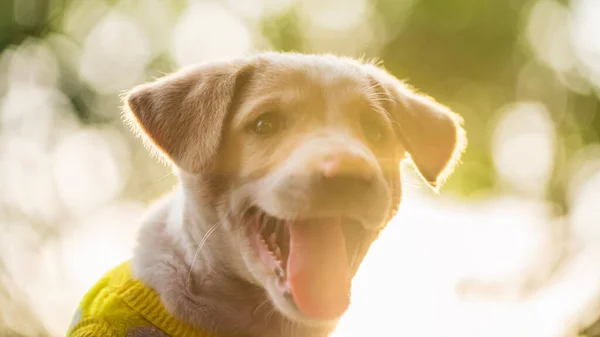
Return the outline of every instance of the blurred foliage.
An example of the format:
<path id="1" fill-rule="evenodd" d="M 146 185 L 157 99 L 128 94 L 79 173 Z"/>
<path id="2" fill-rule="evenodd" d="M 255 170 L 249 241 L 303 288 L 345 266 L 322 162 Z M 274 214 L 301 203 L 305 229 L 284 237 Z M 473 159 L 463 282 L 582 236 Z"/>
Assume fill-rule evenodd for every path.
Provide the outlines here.
<path id="1" fill-rule="evenodd" d="M 546 102 L 564 139 L 567 153 L 585 144 L 597 141 L 600 122 L 598 115 L 598 98 L 592 93 L 584 95 L 567 90 L 569 103 L 566 111 L 561 107 L 553 108 L 551 96 L 557 81 L 555 72 L 536 62 L 533 55 L 523 45 L 521 29 L 532 1 L 506 0 L 426 0 L 416 1 L 411 7 L 408 16 L 403 1 L 380 0 L 373 3 L 392 38 L 374 55 L 382 59 L 386 68 L 399 77 L 463 114 L 469 138 L 469 147 L 464 159 L 464 163 L 450 180 L 446 188 L 466 196 L 496 188 L 495 174 L 490 155 L 489 123 L 498 109 L 515 99 Z M 53 31 L 60 31 L 62 15 L 71 1 L 21 0 L 4 0 L 0 5 L 0 50 L 21 43 L 30 36 L 43 37 Z M 305 48 L 297 13 L 293 7 L 283 13 L 261 19 L 261 32 L 277 50 L 311 51 Z M 64 73 L 61 80 L 70 86 L 64 88 L 83 120 L 91 122 L 101 122 L 107 117 L 95 114 L 87 104 L 97 94 L 74 74 Z M 535 88 L 517 93 L 515 87 L 522 69 L 531 62 L 535 63 L 535 70 L 528 81 L 535 82 Z M 170 71 L 173 67 L 166 55 L 150 64 L 157 71 Z M 29 13 L 26 24 L 14 22 L 13 17 L 17 5 Z M 562 192 L 560 185 L 551 185 L 548 196 L 561 205 Z M 176 8 L 184 8 L 183 1 L 174 2 Z M 560 165 L 554 174 L 558 180 L 561 174 Z M 349 36 L 348 44 L 354 43 Z"/>
<path id="2" fill-rule="evenodd" d="M 564 179 L 568 160 L 573 153 L 584 146 L 598 141 L 600 133 L 599 97 L 591 90 L 580 92 L 570 89 L 561 79 L 562 75 L 538 60 L 523 38 L 524 25 L 535 1 L 516 0 L 416 0 L 410 6 L 406 6 L 407 1 L 377 0 L 372 2 L 388 38 L 379 49 L 366 49 L 354 56 L 379 57 L 390 72 L 441 102 L 450 106 L 463 116 L 469 139 L 469 147 L 462 164 L 444 189 L 466 197 L 492 192 L 499 188 L 491 151 L 491 126 L 497 118 L 497 111 L 513 101 L 537 101 L 545 103 L 557 129 L 559 151 L 546 196 L 557 204 L 556 213 L 566 212 Z M 62 33 L 65 10 L 77 0 L 1 0 L 0 5 L 0 53 L 10 47 L 19 45 L 30 37 L 44 38 L 52 33 Z M 80 119 L 86 123 L 107 123 L 119 118 L 116 97 L 112 97 L 114 113 L 98 113 L 92 103 L 101 99 L 108 99 L 106 94 L 99 93 L 67 65 L 60 63 L 60 88 L 70 99 Z M 308 52 L 312 51 L 303 34 L 302 23 L 296 5 L 283 12 L 260 18 L 260 32 L 276 50 Z M 175 65 L 169 55 L 159 54 L 149 63 L 148 78 L 174 69 Z M 169 6 L 180 12 L 186 7 L 186 1 L 170 1 Z M 566 105 L 555 105 L 556 92 L 566 95 Z M 354 37 L 349 35 L 343 43 L 351 45 Z M 109 6 L 118 2 L 113 0 L 105 0 Z M 0 293 L 0 305 L 5 294 Z M 234 6 L 235 2 L 230 0 L 229 5 Z M 15 13 L 20 13 L 17 21 Z M 566 0 L 562 4 L 569 5 Z"/>

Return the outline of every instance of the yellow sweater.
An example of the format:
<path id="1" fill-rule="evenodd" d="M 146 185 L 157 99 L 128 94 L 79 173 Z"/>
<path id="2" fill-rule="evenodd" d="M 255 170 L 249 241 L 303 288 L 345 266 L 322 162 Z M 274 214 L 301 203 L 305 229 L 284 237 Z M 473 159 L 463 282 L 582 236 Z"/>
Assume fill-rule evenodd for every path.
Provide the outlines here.
<path id="1" fill-rule="evenodd" d="M 166 311 L 157 293 L 132 277 L 130 262 L 125 262 L 109 272 L 86 294 L 75 314 L 66 337 L 197 337 L 209 337 L 209 335 L 197 330 L 175 318 Z"/>

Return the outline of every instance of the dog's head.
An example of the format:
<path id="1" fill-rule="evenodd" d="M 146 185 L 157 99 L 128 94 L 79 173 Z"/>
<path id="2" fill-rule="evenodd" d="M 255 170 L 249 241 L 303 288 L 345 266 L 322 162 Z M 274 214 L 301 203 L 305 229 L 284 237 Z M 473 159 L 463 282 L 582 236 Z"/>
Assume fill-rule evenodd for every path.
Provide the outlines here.
<path id="1" fill-rule="evenodd" d="M 267 53 L 225 62 L 213 62 L 185 69 L 134 89 L 126 97 L 132 120 L 145 139 L 166 158 L 179 168 L 185 191 L 198 208 L 210 208 L 229 242 L 222 244 L 230 271 L 249 282 L 263 287 L 274 305 L 289 318 L 306 322 L 327 322 L 340 316 L 348 307 L 351 280 L 370 245 L 396 211 L 400 201 L 400 162 L 409 157 L 426 182 L 436 190 L 449 174 L 464 148 L 465 140 L 459 117 L 430 98 L 418 94 L 377 66 L 331 56 Z"/>

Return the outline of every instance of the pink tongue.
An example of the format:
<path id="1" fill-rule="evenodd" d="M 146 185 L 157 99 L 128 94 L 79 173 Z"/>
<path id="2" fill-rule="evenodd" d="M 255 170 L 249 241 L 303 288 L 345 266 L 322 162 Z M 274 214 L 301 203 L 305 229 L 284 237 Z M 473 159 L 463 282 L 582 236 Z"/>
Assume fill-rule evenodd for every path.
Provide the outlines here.
<path id="1" fill-rule="evenodd" d="M 300 311 L 309 316 L 322 319 L 331 319 L 340 316 L 348 308 L 350 300 L 350 278 L 344 237 L 341 224 L 339 219 L 329 219 L 316 221 L 302 221 L 289 224 L 290 234 L 290 249 L 287 267 L 289 283 L 295 303 Z"/>

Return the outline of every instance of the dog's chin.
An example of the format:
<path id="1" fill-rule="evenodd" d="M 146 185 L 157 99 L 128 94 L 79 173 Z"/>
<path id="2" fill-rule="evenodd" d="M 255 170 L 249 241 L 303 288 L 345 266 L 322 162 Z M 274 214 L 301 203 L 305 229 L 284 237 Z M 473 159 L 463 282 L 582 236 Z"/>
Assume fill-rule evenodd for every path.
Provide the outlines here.
<path id="1" fill-rule="evenodd" d="M 297 256 L 291 259 L 291 254 L 303 255 L 291 250 L 298 249 L 298 240 L 292 242 L 292 235 L 301 235 L 291 233 L 299 230 L 290 230 L 294 221 L 281 219 L 266 213 L 262 208 L 252 207 L 244 216 L 245 237 L 251 249 L 245 255 L 246 264 L 250 272 L 265 290 L 273 306 L 286 317 L 294 321 L 310 326 L 334 326 L 347 308 L 349 304 L 350 281 L 353 275 L 355 256 L 361 236 L 357 231 L 363 230 L 360 222 L 348 219 L 343 219 L 343 232 L 342 236 L 348 240 L 342 240 L 344 256 L 342 262 L 340 257 L 335 261 L 345 266 L 338 268 L 330 268 L 347 271 L 347 277 L 342 277 L 334 272 L 325 276 L 340 279 L 341 288 L 348 291 L 336 289 L 334 284 L 334 291 L 327 291 L 333 286 L 324 286 L 323 295 L 324 299 L 315 300 L 314 293 L 301 297 L 300 293 L 310 292 L 314 285 L 307 287 L 299 284 L 314 283 L 296 270 L 303 268 L 297 266 L 302 263 L 321 264 L 308 261 L 298 260 Z M 316 243 L 322 246 L 328 246 L 327 239 L 322 238 L 326 240 Z M 313 303 L 323 301 L 323 308 Z M 313 280 L 318 287 L 319 282 L 324 283 L 321 275 L 321 281 Z M 303 220 L 317 223 L 320 219 Z M 302 300 L 312 296 L 312 300 Z M 336 303 L 333 307 L 326 303 Z M 329 226 L 324 223 L 318 226 Z M 311 268 L 304 266 L 306 270 Z"/>

